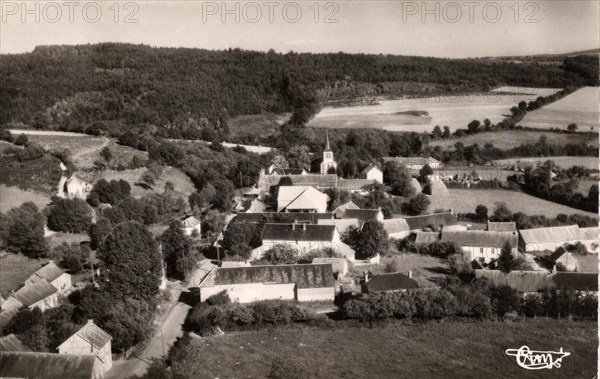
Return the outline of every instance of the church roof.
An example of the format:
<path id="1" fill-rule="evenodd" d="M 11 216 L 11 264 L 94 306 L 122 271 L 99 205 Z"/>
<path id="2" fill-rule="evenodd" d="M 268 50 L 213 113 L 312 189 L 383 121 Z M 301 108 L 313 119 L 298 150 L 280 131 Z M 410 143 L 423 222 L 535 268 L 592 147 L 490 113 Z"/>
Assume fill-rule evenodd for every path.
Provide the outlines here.
<path id="1" fill-rule="evenodd" d="M 326 132 L 326 143 L 324 151 L 328 151 L 330 152 L 332 151 L 330 147 L 330 140 L 329 142 L 328 132 Z"/>

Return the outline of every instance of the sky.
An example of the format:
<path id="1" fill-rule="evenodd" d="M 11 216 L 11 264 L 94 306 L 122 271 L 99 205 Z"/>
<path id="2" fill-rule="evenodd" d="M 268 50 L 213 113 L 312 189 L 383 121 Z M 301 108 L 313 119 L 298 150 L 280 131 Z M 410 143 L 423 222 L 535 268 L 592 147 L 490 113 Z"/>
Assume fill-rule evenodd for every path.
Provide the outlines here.
<path id="1" fill-rule="evenodd" d="M 454 58 L 562 53 L 598 48 L 600 31 L 599 4 L 598 0 L 490 1 L 303 1 L 99 1 L 91 2 L 79 1 L 65 2 L 0 0 L 0 53 L 7 54 L 30 52 L 38 45 L 83 44 L 105 42 L 122 42 L 164 47 L 182 47 L 212 49 L 238 48 L 265 51 L 272 49 L 278 52 L 336 52 L 430 56 Z"/>

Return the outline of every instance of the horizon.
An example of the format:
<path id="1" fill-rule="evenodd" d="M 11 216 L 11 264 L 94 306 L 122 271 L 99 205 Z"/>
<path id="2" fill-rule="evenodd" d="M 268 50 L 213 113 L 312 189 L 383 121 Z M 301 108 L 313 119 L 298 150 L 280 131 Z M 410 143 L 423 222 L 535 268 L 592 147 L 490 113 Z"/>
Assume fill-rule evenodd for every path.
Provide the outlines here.
<path id="1" fill-rule="evenodd" d="M 301 2 L 220 2 L 182 1 L 118 2 L 114 3 L 82 2 L 72 8 L 61 2 L 44 3 L 3 1 L 1 11 L 0 55 L 30 53 L 37 46 L 64 45 L 68 46 L 104 43 L 123 43 L 153 47 L 217 50 L 239 49 L 265 52 L 271 49 L 279 53 L 335 53 L 410 56 L 461 59 L 553 55 L 599 49 L 599 3 L 592 0 L 561 1 L 469 2 L 436 1 L 427 3 L 408 1 L 345 1 L 311 3 Z"/>

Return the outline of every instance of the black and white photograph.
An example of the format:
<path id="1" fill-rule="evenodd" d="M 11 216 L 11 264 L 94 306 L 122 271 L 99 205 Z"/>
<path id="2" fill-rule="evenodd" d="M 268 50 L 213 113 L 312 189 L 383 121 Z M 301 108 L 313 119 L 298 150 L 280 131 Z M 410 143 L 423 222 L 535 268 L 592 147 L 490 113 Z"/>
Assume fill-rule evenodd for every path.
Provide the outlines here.
<path id="1" fill-rule="evenodd" d="M 92 1 L 0 0 L 0 378 L 41 379 L 548 379 L 599 378 L 599 347 L 600 13 L 600 0 L 265 0 L 98 0 Z"/>

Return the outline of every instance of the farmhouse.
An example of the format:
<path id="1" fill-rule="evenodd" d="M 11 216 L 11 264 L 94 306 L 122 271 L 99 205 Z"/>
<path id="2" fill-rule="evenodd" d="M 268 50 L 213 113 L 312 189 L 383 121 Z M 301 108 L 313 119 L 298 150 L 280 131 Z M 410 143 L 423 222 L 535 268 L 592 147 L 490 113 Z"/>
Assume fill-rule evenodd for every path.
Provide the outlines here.
<path id="1" fill-rule="evenodd" d="M 197 219 L 197 218 L 193 216 L 189 216 L 182 221 L 182 227 L 184 231 L 185 234 L 189 236 L 195 231 L 200 235 L 201 235 L 201 221 Z"/>
<path id="2" fill-rule="evenodd" d="M 277 212 L 306 212 L 325 213 L 327 209 L 328 196 L 312 187 L 308 186 L 283 186 L 279 188 L 277 200 Z"/>
<path id="3" fill-rule="evenodd" d="M 0 351 L 31 351 L 26 347 L 22 343 L 18 338 L 18 337 L 13 334 L 8 335 L 0 338 Z"/>
<path id="4" fill-rule="evenodd" d="M 371 164 L 369 164 L 366 168 L 361 171 L 360 174 L 361 178 L 365 179 L 372 180 L 378 183 L 383 183 L 383 173 L 381 169 L 375 165 Z"/>
<path id="5" fill-rule="evenodd" d="M 577 260 L 570 252 L 566 251 L 564 247 L 560 247 L 548 257 L 553 266 L 553 270 L 562 271 L 578 271 L 579 265 Z"/>
<path id="6" fill-rule="evenodd" d="M 412 170 L 418 170 L 422 169 L 425 165 L 429 165 L 432 169 L 436 169 L 442 167 L 442 164 L 436 159 L 431 157 L 427 158 L 423 157 L 384 157 L 383 160 L 384 162 L 393 161 L 398 163 Z"/>
<path id="7" fill-rule="evenodd" d="M 517 231 L 516 224 L 515 222 L 494 222 L 488 221 L 487 226 L 487 230 L 489 231 L 506 232 L 510 232 Z"/>
<path id="8" fill-rule="evenodd" d="M 430 289 L 436 286 L 435 284 L 423 278 L 413 278 L 412 274 L 410 271 L 408 276 L 401 273 L 393 273 L 376 275 L 371 279 L 367 279 L 362 285 L 362 292 L 368 293 L 381 292 L 389 292 L 404 291 L 414 289 Z"/>
<path id="9" fill-rule="evenodd" d="M 71 175 L 65 183 L 64 188 L 65 193 L 67 197 L 72 198 L 86 199 L 88 195 L 92 188 L 92 185 L 79 178 L 77 175 Z"/>
<path id="10" fill-rule="evenodd" d="M 446 242 L 454 242 L 461 246 L 468 261 L 478 260 L 482 263 L 487 263 L 494 259 L 499 258 L 502 249 L 507 242 L 511 246 L 513 254 L 517 253 L 518 237 L 516 232 L 494 232 L 474 230 L 463 231 L 443 230 L 441 237 L 441 241 Z"/>
<path id="11" fill-rule="evenodd" d="M 111 336 L 103 330 L 94 324 L 93 320 L 88 320 L 87 324 L 85 325 L 60 345 L 58 347 L 59 354 L 78 355 L 93 355 L 99 362 L 100 367 L 102 367 L 103 372 L 107 372 L 112 366 Z"/>
<path id="12" fill-rule="evenodd" d="M 342 218 L 344 213 L 346 209 L 360 209 L 360 207 L 350 200 L 349 202 L 339 206 L 332 211 L 333 214 L 335 218 Z"/>
<path id="13" fill-rule="evenodd" d="M 23 287 L 9 297 L 3 304 L 3 310 L 16 309 L 25 306 L 31 309 L 36 308 L 36 307 L 43 311 L 58 306 L 58 296 L 59 290 L 45 280 L 40 280 L 36 282 Z"/>
<path id="14" fill-rule="evenodd" d="M 64 355 L 60 354 L 16 351 L 6 352 L 0 351 L 0 377 L 5 378 L 58 378 L 81 379 L 101 379 L 104 375 L 103 369 L 96 358 L 92 355 Z"/>
<path id="15" fill-rule="evenodd" d="M 278 265 L 225 268 L 221 268 L 214 270 L 200 287 L 200 298 L 203 302 L 209 297 L 224 291 L 228 294 L 232 301 L 243 303 L 275 299 L 305 301 L 333 301 L 335 294 L 333 273 L 331 264 L 301 264 L 299 265 Z"/>
<path id="16" fill-rule="evenodd" d="M 361 221 L 365 221 L 374 220 L 380 222 L 384 220 L 384 216 L 380 208 L 376 209 L 346 209 L 342 217 L 344 219 L 357 219 Z"/>
<path id="17" fill-rule="evenodd" d="M 395 218 L 393 219 L 388 219 L 381 221 L 382 224 L 387 233 L 389 238 L 396 239 L 401 239 L 406 237 L 411 234 L 411 230 L 409 225 L 406 220 L 407 219 L 401 218 Z"/>
<path id="18" fill-rule="evenodd" d="M 547 250 L 554 251 L 565 244 L 569 244 L 587 241 L 588 238 L 586 233 L 582 232 L 577 225 L 572 225 L 568 226 L 564 226 L 519 230 L 520 236 L 519 245 L 523 251 L 542 251 Z"/>
<path id="19" fill-rule="evenodd" d="M 66 273 L 56 265 L 53 261 L 49 261 L 45 266 L 38 270 L 28 278 L 25 282 L 25 286 L 33 285 L 41 281 L 45 281 L 53 286 L 58 289 L 59 293 L 63 293 L 71 289 L 72 285 L 72 280 L 70 274 Z"/>
<path id="20" fill-rule="evenodd" d="M 449 212 L 445 212 L 443 213 L 438 213 L 426 215 L 414 216 L 410 217 L 400 216 L 398 217 L 404 218 L 408 224 L 411 231 L 423 230 L 424 229 L 439 230 L 443 229 L 447 230 L 452 229 L 466 230 L 466 227 L 459 226 L 457 216 Z M 457 227 L 455 228 L 448 228 L 450 227 Z"/>

